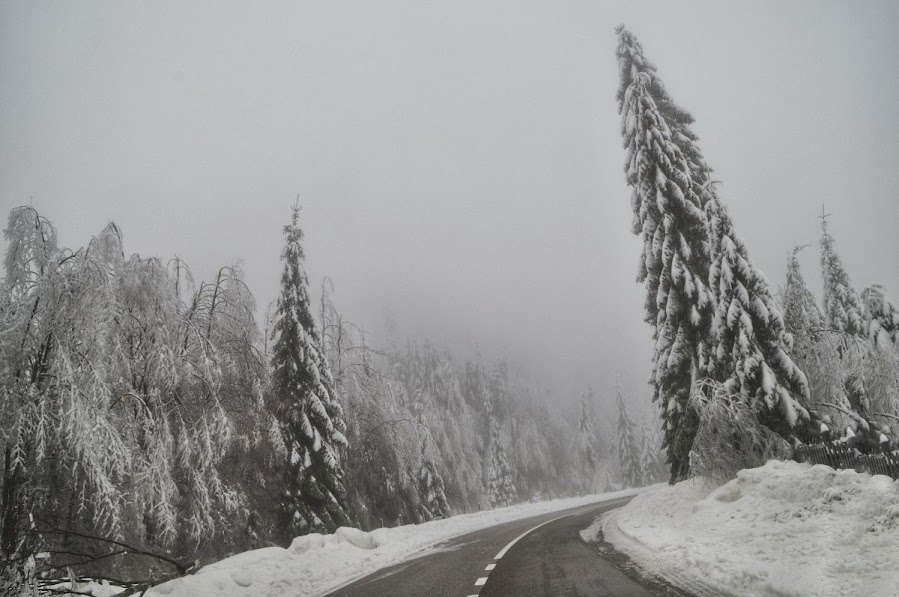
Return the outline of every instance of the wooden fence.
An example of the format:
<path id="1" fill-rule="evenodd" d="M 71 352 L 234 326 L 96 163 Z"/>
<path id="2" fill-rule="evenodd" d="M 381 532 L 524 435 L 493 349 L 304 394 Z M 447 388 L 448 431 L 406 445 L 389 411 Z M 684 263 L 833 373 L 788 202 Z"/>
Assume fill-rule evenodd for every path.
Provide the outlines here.
<path id="1" fill-rule="evenodd" d="M 793 459 L 798 462 L 807 462 L 813 464 L 823 464 L 836 469 L 854 469 L 855 471 L 888 476 L 899 481 L 899 450 L 872 451 L 868 453 L 864 453 L 856 447 L 843 443 L 827 442 L 827 443 L 799 446 L 794 450 Z"/>

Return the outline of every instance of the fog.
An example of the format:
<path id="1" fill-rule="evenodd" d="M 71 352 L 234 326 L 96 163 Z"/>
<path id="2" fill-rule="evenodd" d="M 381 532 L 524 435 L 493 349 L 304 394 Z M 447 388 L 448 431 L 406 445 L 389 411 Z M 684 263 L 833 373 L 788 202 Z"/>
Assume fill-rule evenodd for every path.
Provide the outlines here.
<path id="1" fill-rule="evenodd" d="M 630 233 L 631 215 L 615 96 L 618 82 L 614 26 L 623 22 L 638 36 L 675 100 L 693 114 L 705 157 L 722 181 L 721 192 L 752 257 L 775 288 L 783 282 L 787 255 L 795 244 L 812 244 L 802 255 L 803 272 L 815 292 L 821 292 L 817 247 L 822 206 L 827 210 L 839 251 L 857 289 L 878 282 L 899 299 L 899 168 L 899 85 L 897 81 L 899 4 L 887 2 L 692 2 L 481 2 L 173 3 L 4 3 L 0 8 L 0 209 L 30 203 L 57 225 L 63 245 L 82 246 L 111 219 L 121 225 L 127 252 L 184 258 L 198 278 L 211 278 L 219 266 L 240 262 L 262 311 L 278 292 L 282 227 L 297 196 L 303 207 L 307 268 L 316 296 L 324 275 L 334 280 L 336 305 L 348 319 L 378 333 L 389 310 L 406 333 L 443 338 L 457 346 L 479 345 L 486 356 L 507 356 L 549 374 L 565 399 L 589 383 L 605 394 L 618 376 L 635 401 L 649 402 L 650 328 L 643 321 L 643 287 L 635 282 L 640 241 Z"/>

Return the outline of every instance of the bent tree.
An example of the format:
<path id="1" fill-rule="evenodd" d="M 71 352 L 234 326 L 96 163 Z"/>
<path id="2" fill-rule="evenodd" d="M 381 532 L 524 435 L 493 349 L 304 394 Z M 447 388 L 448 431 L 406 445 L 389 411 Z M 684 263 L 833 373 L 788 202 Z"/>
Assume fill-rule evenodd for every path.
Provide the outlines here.
<path id="1" fill-rule="evenodd" d="M 706 218 L 703 209 L 703 190 L 709 183 L 709 170 L 702 158 L 690 127 L 692 117 L 673 102 L 652 64 L 645 58 L 639 41 L 623 27 L 619 27 L 618 59 L 620 83 L 617 97 L 626 154 L 625 170 L 628 185 L 632 188 L 633 232 L 643 239 L 638 278 L 646 288 L 645 319 L 652 327 L 654 344 L 650 382 L 653 388 L 653 400 L 660 403 L 663 417 L 664 441 L 670 466 L 672 482 L 686 478 L 689 471 L 689 453 L 696 430 L 697 418 L 688 405 L 691 388 L 706 365 L 708 350 L 708 333 L 713 306 L 707 285 L 709 261 L 703 245 L 708 241 Z"/>

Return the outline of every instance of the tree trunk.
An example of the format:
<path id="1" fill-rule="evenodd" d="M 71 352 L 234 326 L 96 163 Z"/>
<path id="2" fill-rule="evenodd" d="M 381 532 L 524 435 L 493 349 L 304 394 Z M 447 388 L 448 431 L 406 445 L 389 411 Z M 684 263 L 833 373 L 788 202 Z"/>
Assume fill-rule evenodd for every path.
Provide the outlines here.
<path id="1" fill-rule="evenodd" d="M 18 489 L 19 475 L 18 470 L 13 469 L 11 447 L 7 446 L 4 452 L 4 466 L 2 492 L 0 496 L 0 552 L 7 557 L 11 557 L 15 551 L 18 539 L 17 526 L 19 511 L 19 500 Z"/>

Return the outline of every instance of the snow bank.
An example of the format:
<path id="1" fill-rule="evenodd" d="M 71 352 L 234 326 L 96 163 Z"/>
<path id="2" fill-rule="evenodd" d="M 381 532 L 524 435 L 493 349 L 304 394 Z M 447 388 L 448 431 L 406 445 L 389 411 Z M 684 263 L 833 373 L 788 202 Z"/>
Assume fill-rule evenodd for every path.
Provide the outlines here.
<path id="1" fill-rule="evenodd" d="M 740 471 L 737 478 L 715 489 L 696 481 L 686 481 L 673 486 L 663 486 L 638 496 L 626 506 L 600 518 L 581 535 L 587 539 L 594 538 L 601 527 L 606 539 L 643 566 L 700 595 L 833 596 L 857 595 L 899 597 L 899 483 L 884 476 L 874 476 L 822 466 L 772 460 L 762 467 Z"/>
<path id="2" fill-rule="evenodd" d="M 634 495 L 639 490 L 626 490 L 618 492 L 541 502 L 521 504 L 499 509 L 455 516 L 422 524 L 380 529 L 369 532 L 344 527 L 329 535 L 312 534 L 296 538 L 288 549 L 273 547 L 245 552 L 204 567 L 192 576 L 176 579 L 152 589 L 147 595 L 154 597 L 201 597 L 209 595 L 228 597 L 245 597 L 263 595 L 302 597 L 323 594 L 364 575 L 422 554 L 439 543 L 459 535 L 505 522 L 609 499 Z"/>

